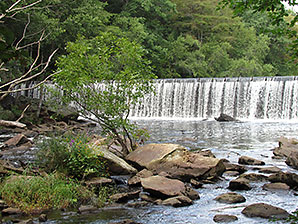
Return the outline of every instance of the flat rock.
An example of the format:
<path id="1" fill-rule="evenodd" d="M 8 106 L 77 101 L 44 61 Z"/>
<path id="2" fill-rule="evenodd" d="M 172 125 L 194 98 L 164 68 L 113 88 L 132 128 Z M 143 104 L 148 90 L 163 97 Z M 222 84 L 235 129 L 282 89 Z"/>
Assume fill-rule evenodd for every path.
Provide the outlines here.
<path id="1" fill-rule="evenodd" d="M 260 173 L 264 173 L 268 174 L 273 173 L 277 173 L 281 171 L 281 169 L 277 167 L 263 167 L 265 168 L 260 168 L 259 171 Z"/>
<path id="2" fill-rule="evenodd" d="M 91 213 L 97 211 L 98 209 L 97 207 L 90 205 L 83 205 L 79 207 L 78 210 L 79 213 Z"/>
<path id="3" fill-rule="evenodd" d="M 291 187 L 291 188 L 296 189 L 298 188 L 298 175 L 294 173 L 286 172 L 288 173 L 280 172 L 279 173 L 273 174 L 268 177 L 268 180 L 273 183 L 279 182 L 284 183 Z"/>
<path id="4" fill-rule="evenodd" d="M 234 191 L 235 190 L 250 190 L 251 188 L 251 187 L 248 180 L 243 178 L 238 178 L 233 180 L 232 179 L 229 183 L 228 189 L 229 187 L 229 189 Z"/>
<path id="5" fill-rule="evenodd" d="M 130 200 L 138 198 L 141 191 L 139 190 L 131 192 L 119 193 L 115 194 L 110 197 L 111 200 L 117 203 L 125 203 Z"/>
<path id="6" fill-rule="evenodd" d="M 159 198 L 167 198 L 176 196 L 183 195 L 185 194 L 186 190 L 185 184 L 179 180 L 166 178 L 167 177 L 157 176 L 152 176 L 150 177 L 141 179 L 141 183 L 144 190 L 155 196 Z"/>
<path id="7" fill-rule="evenodd" d="M 175 196 L 177 197 L 172 197 L 167 199 L 163 201 L 162 200 L 162 205 L 170 206 L 175 207 L 181 207 L 188 206 L 194 203 L 193 202 L 190 198 L 189 198 L 185 196 Z"/>
<path id="8" fill-rule="evenodd" d="M 20 209 L 16 208 L 14 208 L 8 207 L 10 208 L 6 208 L 1 211 L 2 216 L 17 215 L 22 215 L 23 213 Z"/>
<path id="9" fill-rule="evenodd" d="M 267 183 L 269 184 L 264 184 L 262 187 L 262 189 L 267 190 L 289 190 L 290 188 L 287 184 L 283 183 Z"/>
<path id="10" fill-rule="evenodd" d="M 193 178 L 198 179 L 204 179 L 208 177 L 213 177 L 220 176 L 224 172 L 225 168 L 222 161 L 218 159 L 214 158 L 201 156 L 200 154 L 188 151 L 186 148 L 176 144 L 147 144 L 130 153 L 126 158 L 126 159 L 140 167 L 144 167 L 151 171 L 155 174 L 166 173 L 168 177 L 174 178 L 185 181 L 188 181 Z"/>
<path id="11" fill-rule="evenodd" d="M 4 143 L 7 147 L 18 146 L 27 142 L 30 141 L 26 136 L 22 134 L 19 134 L 10 139 L 4 142 Z"/>
<path id="12" fill-rule="evenodd" d="M 232 222 L 237 220 L 239 219 L 235 216 L 233 215 L 222 214 L 218 215 L 215 215 L 213 219 L 214 222 L 220 222 L 218 223 L 224 222 L 224 223 L 228 222 Z"/>
<path id="13" fill-rule="evenodd" d="M 151 171 L 150 171 L 146 169 L 143 169 L 134 176 L 129 179 L 128 181 L 128 185 L 130 186 L 134 186 L 141 185 L 141 178 L 146 178 L 154 175 L 153 174 Z"/>
<path id="14" fill-rule="evenodd" d="M 266 219 L 273 218 L 287 218 L 289 215 L 289 213 L 285 210 L 281 208 L 276 207 L 268 204 L 262 203 L 255 203 L 257 204 L 252 204 L 244 208 L 241 213 L 248 217 L 255 217 L 268 218 Z"/>
<path id="15" fill-rule="evenodd" d="M 265 162 L 264 162 L 260 160 L 258 160 L 254 158 L 246 156 L 241 156 L 238 161 L 239 164 L 250 165 L 265 165 Z"/>
<path id="16" fill-rule="evenodd" d="M 273 150 L 273 154 L 276 156 L 289 157 L 292 152 L 297 152 L 298 150 L 298 140 L 294 138 L 289 138 L 281 137 L 279 140 L 279 146 L 277 147 Z"/>
<path id="17" fill-rule="evenodd" d="M 232 192 L 228 192 L 230 193 L 225 193 L 218 196 L 213 200 L 215 200 L 219 202 L 231 204 L 237 203 L 241 203 L 246 201 L 246 200 L 242 195 Z"/>
<path id="18" fill-rule="evenodd" d="M 289 156 L 288 156 L 286 160 L 286 164 L 294 168 L 294 169 L 298 169 L 298 150 L 294 152 L 291 152 Z"/>
<path id="19" fill-rule="evenodd" d="M 237 164 L 235 164 L 228 162 L 224 162 L 224 164 L 227 172 L 228 171 L 236 171 L 240 173 L 241 174 L 247 171 L 247 168 L 245 166 Z"/>
<path id="20" fill-rule="evenodd" d="M 256 182 L 259 181 L 265 181 L 269 178 L 266 176 L 261 174 L 253 173 L 249 173 L 245 174 L 242 174 L 238 177 L 246 179 L 250 181 Z"/>
<path id="21" fill-rule="evenodd" d="M 103 177 L 96 177 L 94 178 L 90 179 L 92 180 L 85 181 L 86 186 L 89 187 L 96 187 L 96 188 L 107 185 L 112 184 L 115 182 L 112 179 Z"/>

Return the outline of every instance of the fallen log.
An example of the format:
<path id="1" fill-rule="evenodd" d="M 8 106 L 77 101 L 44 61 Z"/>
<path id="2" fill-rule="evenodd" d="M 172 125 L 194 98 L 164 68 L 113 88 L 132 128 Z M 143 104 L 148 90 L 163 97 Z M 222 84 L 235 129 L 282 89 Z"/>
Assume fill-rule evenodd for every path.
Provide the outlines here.
<path id="1" fill-rule="evenodd" d="M 20 122 L 16 121 L 12 121 L 0 120 L 0 126 L 10 127 L 25 128 L 26 126 L 27 125 Z"/>

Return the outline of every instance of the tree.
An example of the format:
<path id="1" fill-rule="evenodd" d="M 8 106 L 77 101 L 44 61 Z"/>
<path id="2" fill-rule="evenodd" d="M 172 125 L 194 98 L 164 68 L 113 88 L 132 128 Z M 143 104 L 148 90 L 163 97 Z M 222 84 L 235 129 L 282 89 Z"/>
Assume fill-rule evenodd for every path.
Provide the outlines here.
<path id="1" fill-rule="evenodd" d="M 40 0 L 32 1 L 28 3 L 26 1 L 18 0 L 13 2 L 9 1 L 5 1 L 1 2 L 0 7 L 0 60 L 0 101 L 2 101 L 8 94 L 36 88 L 55 74 L 44 76 L 57 49 L 52 51 L 47 58 L 41 58 L 41 44 L 46 37 L 44 29 L 34 34 L 35 40 L 30 42 L 26 41 L 28 37 L 28 28 L 31 22 L 30 18 L 31 18 L 28 10 L 33 10 L 31 9 L 42 1 Z M 40 78 L 40 82 L 29 88 L 19 88 L 15 89 L 16 86 L 26 82 L 35 80 Z M 28 21 L 17 30 L 12 29 L 19 25 L 18 22 L 19 17 L 23 19 L 21 25 L 26 17 Z M 28 49 L 31 49 L 32 55 L 28 55 Z M 24 111 L 29 107 L 27 106 L 18 120 L 22 118 Z"/>
<path id="2" fill-rule="evenodd" d="M 292 46 L 292 52 L 295 58 L 298 56 L 298 41 L 297 30 L 293 29 L 298 21 L 298 14 L 296 13 L 292 16 L 290 21 L 286 21 L 285 17 L 286 18 L 290 16 L 290 11 L 286 10 L 284 3 L 286 3 L 291 6 L 294 6 L 298 4 L 295 0 L 286 0 L 282 1 L 278 0 L 273 1 L 261 0 L 236 1 L 236 0 L 221 0 L 220 3 L 223 7 L 228 6 L 233 9 L 236 15 L 242 15 L 245 11 L 250 10 L 254 12 L 266 12 L 271 19 L 273 25 L 277 25 L 284 23 L 287 25 L 287 29 L 282 29 L 278 26 L 275 32 L 288 35 L 289 37 L 293 39 Z"/>
<path id="3" fill-rule="evenodd" d="M 60 86 L 63 91 L 63 97 L 64 103 L 72 102 L 76 104 L 81 115 L 95 121 L 101 126 L 105 133 L 109 135 L 119 142 L 123 149 L 125 154 L 129 153 L 129 148 L 133 148 L 133 141 L 132 137 L 137 128 L 129 122 L 128 117 L 131 104 L 136 104 L 144 94 L 152 91 L 151 80 L 154 76 L 149 61 L 143 58 L 145 53 L 141 46 L 122 37 L 118 37 L 109 32 L 104 32 L 101 35 L 91 39 L 79 38 L 76 42 L 72 42 L 67 45 L 67 50 L 68 54 L 60 57 L 57 63 L 58 69 L 62 71 L 55 76 L 55 82 Z M 130 147 L 126 143 L 128 138 L 130 142 Z"/>

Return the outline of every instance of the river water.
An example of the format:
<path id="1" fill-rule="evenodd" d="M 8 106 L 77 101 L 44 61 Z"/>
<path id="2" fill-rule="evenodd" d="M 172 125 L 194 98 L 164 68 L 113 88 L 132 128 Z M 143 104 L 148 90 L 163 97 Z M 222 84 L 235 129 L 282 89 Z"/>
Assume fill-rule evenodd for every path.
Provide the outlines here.
<path id="1" fill-rule="evenodd" d="M 266 166 L 277 166 L 284 171 L 297 172 L 286 165 L 283 160 L 272 159 L 273 154 L 271 150 L 278 145 L 278 138 L 282 136 L 298 138 L 298 121 L 284 122 L 285 121 L 276 122 L 260 120 L 239 122 L 220 123 L 213 120 L 175 120 L 133 119 L 140 127 L 148 129 L 150 133 L 151 137 L 148 143 L 152 142 L 159 143 L 176 143 L 185 146 L 191 150 L 202 149 L 209 149 L 215 154 L 217 158 L 225 158 L 233 162 L 237 163 L 239 156 L 246 155 L 265 161 Z M 104 208 L 99 213 L 85 215 L 63 214 L 59 219 L 56 215 L 56 219 L 47 222 L 50 223 L 87 223 L 102 224 L 119 221 L 128 218 L 146 224 L 184 224 L 215 223 L 212 218 L 217 214 L 228 214 L 237 216 L 239 220 L 232 223 L 263 224 L 270 222 L 260 218 L 248 218 L 240 214 L 244 207 L 250 204 L 262 202 L 283 208 L 290 212 L 295 211 L 298 207 L 298 197 L 292 190 L 288 191 L 277 191 L 273 192 L 262 190 L 262 185 L 266 182 L 258 183 L 252 183 L 253 190 L 247 191 L 235 191 L 241 194 L 247 199 L 245 203 L 231 205 L 219 203 L 213 199 L 220 194 L 230 192 L 227 188 L 229 182 L 233 177 L 224 176 L 225 180 L 219 181 L 215 184 L 205 184 L 203 188 L 197 190 L 201 198 L 195 201 L 193 205 L 186 207 L 176 208 L 161 206 L 152 206 L 141 208 L 130 208 L 125 206 L 108 208 Z M 258 172 L 251 167 L 248 168 L 252 168 L 247 172 Z"/>

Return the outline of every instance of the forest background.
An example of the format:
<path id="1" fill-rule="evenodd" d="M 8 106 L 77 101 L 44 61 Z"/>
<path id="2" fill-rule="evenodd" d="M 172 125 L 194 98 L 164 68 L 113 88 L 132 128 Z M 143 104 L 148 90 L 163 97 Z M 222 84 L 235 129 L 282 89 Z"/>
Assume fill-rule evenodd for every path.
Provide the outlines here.
<path id="1" fill-rule="evenodd" d="M 0 25 L 0 64 L 6 66 L 0 67 L 1 84 L 11 80 L 27 72 L 36 58 L 40 65 L 47 63 L 49 56 L 52 60 L 47 67 L 47 71 L 37 78 L 42 79 L 56 70 L 55 60 L 66 53 L 66 46 L 68 42 L 74 42 L 80 39 L 91 39 L 108 32 L 120 38 L 124 37 L 139 44 L 145 51 L 144 59 L 151 61 L 154 74 L 160 78 L 221 77 L 276 76 L 287 76 L 298 75 L 296 52 L 290 51 L 295 39 L 286 35 L 287 25 L 284 21 L 277 23 L 272 22 L 272 18 L 265 12 L 256 12 L 249 10 L 238 12 L 237 17 L 230 7 L 220 8 L 217 0 L 103 0 L 67 0 L 41 0 L 30 8 L 14 12 L 2 18 Z M 2 0 L 0 4 L 0 12 L 3 16 L 6 10 L 16 1 Z M 295 16 L 296 12 L 289 12 L 289 16 L 284 19 L 289 22 Z M 34 1 L 22 1 L 22 5 L 27 5 Z M 22 47 L 16 48 L 19 40 L 22 40 Z M 298 31 L 297 25 L 290 29 Z M 41 40 L 43 44 L 36 44 Z M 41 70 L 41 66 L 36 68 Z"/>

